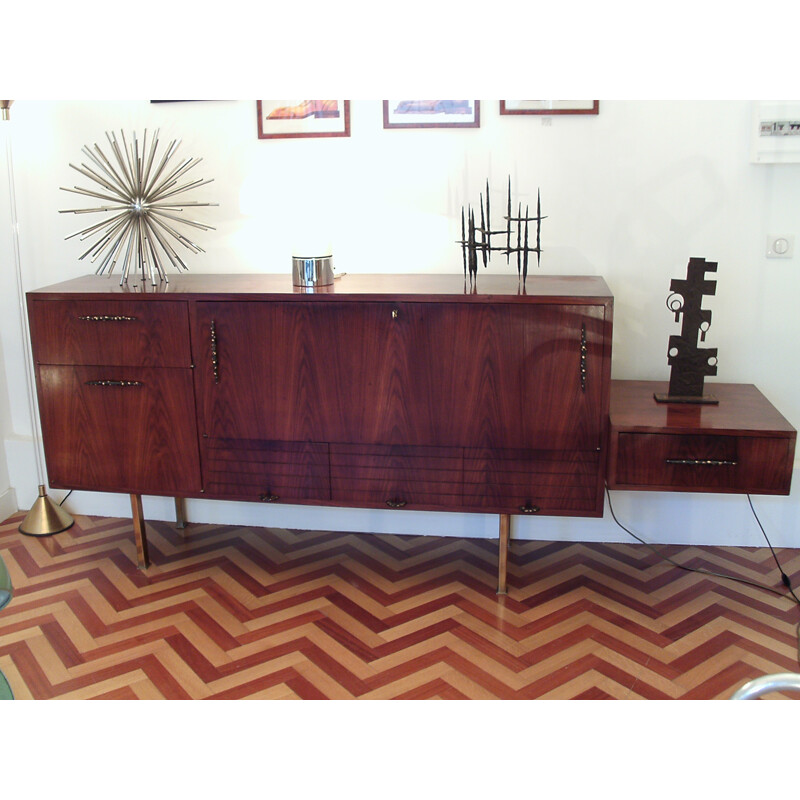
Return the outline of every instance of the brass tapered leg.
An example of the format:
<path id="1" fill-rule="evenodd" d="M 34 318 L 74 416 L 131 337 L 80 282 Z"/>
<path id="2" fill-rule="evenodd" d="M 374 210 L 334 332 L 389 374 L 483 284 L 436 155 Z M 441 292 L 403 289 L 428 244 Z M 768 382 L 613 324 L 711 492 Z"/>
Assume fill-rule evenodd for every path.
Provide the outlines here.
<path id="1" fill-rule="evenodd" d="M 498 585 L 497 594 L 507 594 L 507 572 L 508 550 L 510 535 L 510 514 L 499 514 L 499 543 L 498 566 Z"/>
<path id="2" fill-rule="evenodd" d="M 136 545 L 138 565 L 140 569 L 146 569 L 149 565 L 149 558 L 144 517 L 143 513 L 141 495 L 137 494 L 131 494 L 132 516 Z"/>
<path id="3" fill-rule="evenodd" d="M 176 521 L 176 528 L 183 531 L 186 527 L 185 498 L 174 497 Z"/>

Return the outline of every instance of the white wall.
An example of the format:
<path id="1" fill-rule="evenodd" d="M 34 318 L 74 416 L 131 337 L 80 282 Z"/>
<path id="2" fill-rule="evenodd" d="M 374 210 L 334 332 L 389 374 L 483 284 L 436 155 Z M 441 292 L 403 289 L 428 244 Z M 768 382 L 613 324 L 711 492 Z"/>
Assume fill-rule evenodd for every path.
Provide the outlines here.
<path id="1" fill-rule="evenodd" d="M 161 140 L 182 139 L 181 153 L 205 159 L 193 172 L 215 181 L 196 195 L 221 204 L 196 214 L 217 228 L 195 239 L 208 252 L 191 260 L 192 272 L 287 272 L 300 216 L 333 230 L 334 260 L 338 272 L 460 272 L 459 235 L 461 204 L 475 202 L 488 177 L 496 209 L 502 206 L 508 174 L 521 201 L 534 204 L 540 188 L 544 213 L 542 274 L 602 274 L 615 296 L 613 377 L 667 379 L 666 343 L 677 327 L 665 304 L 671 278 L 683 275 L 690 256 L 719 262 L 717 295 L 704 301 L 714 314 L 706 345 L 720 348 L 718 381 L 755 383 L 796 427 L 800 422 L 800 374 L 793 357 L 800 326 L 795 306 L 800 293 L 800 253 L 788 261 L 765 258 L 767 234 L 800 235 L 800 165 L 754 165 L 749 160 L 752 103 L 744 101 L 602 101 L 598 117 L 500 117 L 497 101 L 482 100 L 479 130 L 382 130 L 381 101 L 353 101 L 350 139 L 258 140 L 255 100 L 152 104 L 147 101 L 53 102 L 19 100 L 12 107 L 13 145 L 21 261 L 26 290 L 91 272 L 91 266 L 77 258 L 87 245 L 64 237 L 87 224 L 88 217 L 59 214 L 59 209 L 87 207 L 86 201 L 57 187 L 87 184 L 68 164 L 83 161 L 81 146 L 105 143 L 105 131 L 161 130 Z M 616 492 L 612 498 L 618 517 L 652 541 L 763 544 L 745 497 Z M 496 536 L 495 516 L 284 507 L 188 501 L 189 519 L 307 528 Z M 20 507 L 29 508 L 37 493 L 16 297 L 9 260 L 11 233 L 5 207 L 0 207 L 0 312 L 5 391 L 0 393 L 0 431 L 8 467 L 6 475 L 0 458 L 0 493 L 6 484 L 16 491 Z M 514 520 L 513 536 L 578 540 L 627 540 L 608 515 L 602 520 L 539 518 Z M 754 502 L 774 544 L 798 546 L 798 481 L 790 498 L 756 498 Z M 128 497 L 75 492 L 64 506 L 74 513 L 129 515 Z M 173 511 L 167 499 L 145 498 L 145 515 L 169 519 Z M 507 266 L 499 259 L 489 270 L 503 273 Z"/>

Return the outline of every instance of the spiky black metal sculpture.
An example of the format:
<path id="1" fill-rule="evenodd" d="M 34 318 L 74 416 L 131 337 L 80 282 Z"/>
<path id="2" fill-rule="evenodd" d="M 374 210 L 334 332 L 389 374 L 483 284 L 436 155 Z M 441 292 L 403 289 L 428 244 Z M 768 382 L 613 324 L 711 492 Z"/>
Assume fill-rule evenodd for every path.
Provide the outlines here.
<path id="1" fill-rule="evenodd" d="M 505 216 L 506 226 L 503 230 L 492 230 L 491 223 L 490 193 L 488 179 L 486 183 L 486 199 L 480 194 L 480 226 L 476 225 L 475 213 L 471 205 L 465 210 L 462 206 L 461 221 L 461 243 L 465 278 L 469 275 L 471 282 L 476 279 L 478 270 L 478 253 L 480 253 L 484 268 L 488 266 L 492 252 L 504 252 L 508 265 L 512 254 L 516 254 L 517 269 L 520 280 L 524 282 L 527 278 L 529 254 L 536 253 L 538 267 L 541 259 L 541 221 L 546 218 L 541 213 L 541 199 L 538 191 L 536 216 L 529 216 L 529 207 L 526 206 L 524 216 L 519 202 L 516 216 L 512 213 L 511 180 L 509 175 L 508 184 L 507 211 Z M 529 246 L 529 225 L 532 221 L 536 223 L 536 247 Z M 492 237 L 496 237 L 505 235 L 505 247 L 492 244 Z M 512 244 L 512 222 L 516 230 L 516 244 Z"/>

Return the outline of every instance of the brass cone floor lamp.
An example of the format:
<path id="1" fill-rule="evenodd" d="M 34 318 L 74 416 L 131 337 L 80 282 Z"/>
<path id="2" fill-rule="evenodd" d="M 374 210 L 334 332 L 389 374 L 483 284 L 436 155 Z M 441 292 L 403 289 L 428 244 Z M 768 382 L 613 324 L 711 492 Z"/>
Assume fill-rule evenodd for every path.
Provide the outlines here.
<path id="1" fill-rule="evenodd" d="M 39 488 L 39 495 L 18 529 L 23 534 L 38 536 L 52 535 L 67 529 L 74 523 L 74 519 L 60 506 L 54 503 L 47 494 L 45 485 L 41 484 Z"/>
<path id="2" fill-rule="evenodd" d="M 23 534 L 37 536 L 47 536 L 66 530 L 74 523 L 74 519 L 63 509 L 52 501 L 47 495 L 43 475 L 37 409 L 34 401 L 35 392 L 25 306 L 19 247 L 15 190 L 10 132 L 6 129 L 6 149 L 13 244 L 22 339 L 35 458 L 39 480 L 39 496 L 18 529 Z M 0 123 L 4 128 L 10 124 L 10 106 L 13 101 L 0 101 L 2 116 Z"/>

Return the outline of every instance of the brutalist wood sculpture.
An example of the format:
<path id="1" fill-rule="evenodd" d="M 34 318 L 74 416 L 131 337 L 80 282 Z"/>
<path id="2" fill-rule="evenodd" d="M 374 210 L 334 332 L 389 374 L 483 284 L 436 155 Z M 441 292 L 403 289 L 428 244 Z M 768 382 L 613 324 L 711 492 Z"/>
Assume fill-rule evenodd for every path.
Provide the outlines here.
<path id="1" fill-rule="evenodd" d="M 671 293 L 667 299 L 667 306 L 675 315 L 676 322 L 682 318 L 681 334 L 670 336 L 668 348 L 668 364 L 672 367 L 668 394 L 656 394 L 655 399 L 660 402 L 717 404 L 718 400 L 710 394 L 704 394 L 704 378 L 717 375 L 717 348 L 698 348 L 698 336 L 702 343 L 711 323 L 711 311 L 701 308 L 704 295 L 715 295 L 716 281 L 706 279 L 705 272 L 717 272 L 717 263 L 700 258 L 690 258 L 687 269 L 687 279 L 673 279 L 670 285 Z"/>

